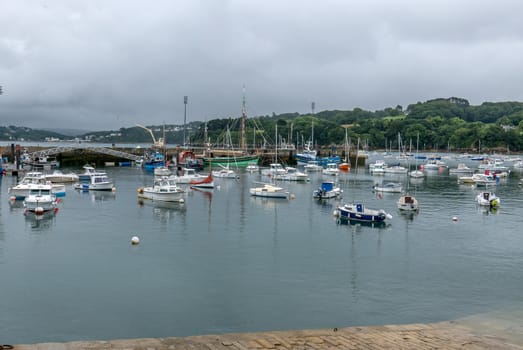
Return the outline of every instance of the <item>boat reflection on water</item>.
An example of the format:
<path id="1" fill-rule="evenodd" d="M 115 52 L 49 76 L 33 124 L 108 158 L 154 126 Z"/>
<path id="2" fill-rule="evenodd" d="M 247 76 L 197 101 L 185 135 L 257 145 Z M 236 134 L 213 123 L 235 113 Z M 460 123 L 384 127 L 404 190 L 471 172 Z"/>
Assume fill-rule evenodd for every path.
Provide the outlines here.
<path id="1" fill-rule="evenodd" d="M 56 214 L 58 211 L 58 207 L 53 210 L 47 211 L 41 214 L 36 214 L 33 212 L 28 211 L 24 213 L 24 218 L 25 216 L 26 223 L 32 230 L 37 231 L 42 231 L 49 228 L 54 225 L 55 221 Z"/>
<path id="2" fill-rule="evenodd" d="M 116 200 L 116 193 L 111 191 L 82 191 L 76 190 L 75 193 L 79 196 L 83 198 L 89 199 L 93 202 L 98 201 Z"/>
<path id="3" fill-rule="evenodd" d="M 409 211 L 399 210 L 399 214 L 398 217 L 399 217 L 406 221 L 413 221 L 415 217 L 417 217 L 419 211 Z"/>
<path id="4" fill-rule="evenodd" d="M 342 225 L 346 225 L 358 227 L 365 227 L 378 228 L 382 229 L 387 227 L 391 225 L 385 221 L 377 222 L 353 220 L 341 216 L 337 218 L 337 224 Z"/>
<path id="5" fill-rule="evenodd" d="M 486 216 L 491 215 L 495 215 L 499 213 L 499 208 L 497 207 L 478 206 L 477 206 L 478 210 L 478 214 L 479 213 Z"/>
<path id="6" fill-rule="evenodd" d="M 190 187 L 191 191 L 189 191 L 189 195 L 194 195 L 194 193 L 200 193 L 203 197 L 208 199 L 210 203 L 212 200 L 213 195 L 214 191 L 214 188 L 206 188 L 194 187 Z"/>
<path id="7" fill-rule="evenodd" d="M 184 215 L 186 211 L 186 207 L 185 203 L 181 202 L 175 202 L 155 201 L 140 199 L 139 198 L 138 203 L 139 206 L 150 207 L 152 208 L 153 216 L 161 221 L 169 221 L 174 220 L 177 216 Z"/>
<path id="8" fill-rule="evenodd" d="M 19 211 L 23 211 L 24 207 L 23 202 L 22 200 L 9 200 L 10 207 L 10 211 L 15 211 L 13 212 Z"/>

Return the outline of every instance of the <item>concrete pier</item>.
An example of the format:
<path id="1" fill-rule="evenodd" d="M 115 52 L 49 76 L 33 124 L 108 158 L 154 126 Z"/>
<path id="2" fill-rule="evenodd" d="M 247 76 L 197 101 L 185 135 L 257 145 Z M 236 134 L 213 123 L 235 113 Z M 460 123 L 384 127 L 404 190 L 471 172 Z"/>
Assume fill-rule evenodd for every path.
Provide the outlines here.
<path id="1" fill-rule="evenodd" d="M 480 317 L 429 324 L 417 324 L 365 327 L 353 327 L 316 330 L 282 331 L 251 333 L 242 333 L 165 338 L 100 341 L 79 341 L 63 343 L 46 343 L 27 345 L 15 345 L 13 349 L 24 350 L 78 350 L 82 349 L 99 350 L 106 349 L 129 350 L 175 350 L 179 349 L 208 350 L 284 350 L 288 349 L 305 350 L 321 350 L 344 349 L 350 350 L 405 349 L 481 349 L 508 350 L 523 349 L 523 327 L 518 318 L 509 319 L 504 315 L 496 318 L 488 317 Z"/>

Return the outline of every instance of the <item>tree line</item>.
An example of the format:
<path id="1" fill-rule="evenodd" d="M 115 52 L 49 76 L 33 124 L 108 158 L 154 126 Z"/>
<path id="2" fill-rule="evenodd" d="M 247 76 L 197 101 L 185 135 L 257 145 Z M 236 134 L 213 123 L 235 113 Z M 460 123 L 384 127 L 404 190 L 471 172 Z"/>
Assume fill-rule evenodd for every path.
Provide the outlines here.
<path id="1" fill-rule="evenodd" d="M 352 146 L 356 145 L 358 141 L 371 149 L 398 149 L 398 143 L 419 145 L 419 149 L 437 151 L 445 150 L 462 151 L 494 150 L 499 151 L 506 150 L 517 152 L 523 151 L 523 102 L 486 102 L 477 106 L 470 105 L 467 99 L 452 97 L 434 99 L 409 105 L 405 108 L 399 105 L 375 111 L 369 111 L 358 108 L 346 111 L 340 110 L 329 110 L 311 114 L 290 113 L 251 117 L 247 118 L 246 129 L 246 141 L 248 148 L 274 147 L 274 143 L 292 145 L 301 148 L 307 142 L 312 141 L 317 149 L 344 145 L 346 127 Z M 187 138 L 188 145 L 201 146 L 209 144 L 213 146 L 240 148 L 240 116 L 213 119 L 207 122 L 194 121 L 186 124 Z M 112 131 L 103 131 L 93 132 L 78 136 L 92 141 L 113 143 L 152 142 L 151 137 L 143 128 L 131 127 Z M 0 133 L 12 140 L 23 138 L 28 141 L 39 141 L 46 137 L 59 137 L 64 135 L 21 127 L 0 127 Z M 183 144 L 183 127 L 176 125 L 150 126 L 157 138 L 164 137 L 167 144 Z"/>

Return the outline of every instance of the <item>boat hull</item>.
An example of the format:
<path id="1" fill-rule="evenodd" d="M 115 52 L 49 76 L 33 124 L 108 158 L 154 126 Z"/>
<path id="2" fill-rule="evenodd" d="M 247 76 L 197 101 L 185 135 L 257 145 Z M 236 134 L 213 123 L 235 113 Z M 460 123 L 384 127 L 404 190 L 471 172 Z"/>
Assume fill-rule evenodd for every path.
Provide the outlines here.
<path id="1" fill-rule="evenodd" d="M 246 156 L 228 157 L 204 157 L 203 159 L 205 166 L 224 166 L 233 165 L 236 167 L 240 167 L 244 168 L 253 163 L 257 163 L 259 159 L 259 155 L 244 155 Z"/>
<path id="2" fill-rule="evenodd" d="M 257 197 L 272 198 L 277 198 L 288 199 L 290 194 L 290 193 L 282 188 L 266 184 L 262 187 L 251 188 L 249 189 L 249 193 L 253 196 Z"/>
<path id="3" fill-rule="evenodd" d="M 152 187 L 146 187 L 140 190 L 138 196 L 139 198 L 153 200 L 153 201 L 174 202 L 179 202 L 184 200 L 185 191 L 181 190 L 171 191 L 160 191 L 156 190 Z"/>
<path id="4" fill-rule="evenodd" d="M 86 191 L 90 190 L 103 191 L 109 191 L 113 190 L 114 186 L 112 182 L 107 182 L 109 183 L 99 183 L 95 184 L 89 183 L 79 183 L 74 185 L 74 188 L 78 190 Z"/>
<path id="5" fill-rule="evenodd" d="M 346 205 L 338 207 L 338 213 L 341 218 L 345 218 L 351 220 L 369 222 L 383 222 L 387 219 L 387 214 L 382 210 L 375 210 L 364 208 L 363 204 L 354 204 L 352 205 Z"/>

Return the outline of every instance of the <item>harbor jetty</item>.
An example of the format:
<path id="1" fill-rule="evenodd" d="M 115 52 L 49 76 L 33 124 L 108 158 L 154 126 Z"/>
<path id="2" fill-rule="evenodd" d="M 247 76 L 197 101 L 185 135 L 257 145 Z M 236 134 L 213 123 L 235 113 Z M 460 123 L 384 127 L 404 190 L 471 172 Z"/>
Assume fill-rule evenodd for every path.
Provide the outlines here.
<path id="1" fill-rule="evenodd" d="M 33 146 L 22 147 L 14 144 L 7 146 L 0 147 L 0 153 L 5 161 L 12 163 L 21 159 L 24 152 L 36 159 L 46 159 L 51 156 L 62 166 L 81 166 L 84 164 L 93 164 L 98 166 L 126 164 L 138 161 L 150 149 L 131 147 L 120 147 L 116 145 L 109 147 L 105 147 L 87 143 L 71 145 L 57 147 Z M 294 148 L 284 149 L 278 149 L 277 153 L 271 148 L 251 150 L 249 154 L 256 152 L 259 156 L 259 165 L 267 166 L 271 163 L 276 162 L 280 162 L 284 164 L 292 165 L 296 165 L 296 151 Z M 202 159 L 206 156 L 216 157 L 225 156 L 234 156 L 235 153 L 242 154 L 241 152 L 224 149 L 216 149 L 208 150 L 204 147 L 199 147 L 195 146 L 190 148 L 197 158 Z M 177 159 L 179 153 L 185 150 L 178 146 L 170 148 L 166 147 L 163 151 L 166 160 Z M 365 165 L 366 156 L 349 153 L 351 164 Z M 320 150 L 318 156 L 330 156 L 336 154 L 332 150 Z M 345 159 L 345 154 L 342 150 L 340 157 Z"/>
<path id="2" fill-rule="evenodd" d="M 12 346 L 16 350 L 73 350 L 88 349 L 92 350 L 115 349 L 171 350 L 182 349 L 205 350 L 261 350 L 312 349 L 319 350 L 342 349 L 353 350 L 366 349 L 411 349 L 415 350 L 434 349 L 471 349 L 510 350 L 523 349 L 522 325 L 515 320 L 508 320 L 502 316 L 498 319 L 488 318 L 472 318 L 428 324 L 417 324 L 339 328 L 315 330 L 280 331 L 252 333 L 238 333 L 182 337 L 133 339 L 102 341 L 78 341 L 63 343 L 44 343 Z"/>

